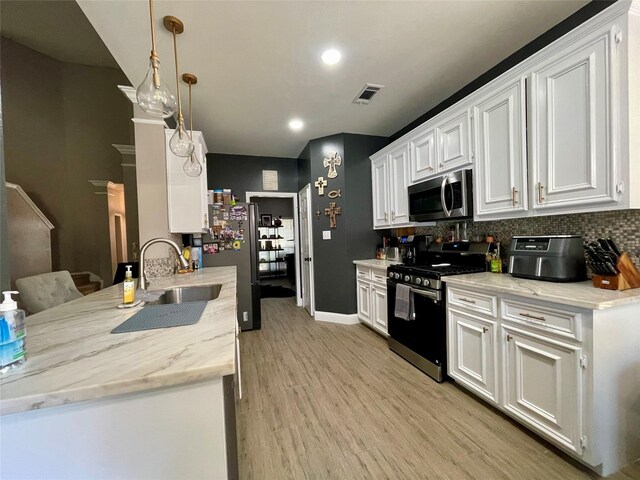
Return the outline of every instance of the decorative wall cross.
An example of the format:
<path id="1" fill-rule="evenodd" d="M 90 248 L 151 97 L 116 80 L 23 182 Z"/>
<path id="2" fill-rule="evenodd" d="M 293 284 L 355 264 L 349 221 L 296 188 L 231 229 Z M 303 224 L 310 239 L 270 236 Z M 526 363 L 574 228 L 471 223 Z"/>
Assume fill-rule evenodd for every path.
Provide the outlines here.
<path id="1" fill-rule="evenodd" d="M 323 164 L 325 168 L 329 168 L 328 174 L 328 178 L 332 179 L 337 177 L 336 166 L 342 165 L 342 158 L 335 152 L 329 153 L 329 158 L 324 158 Z"/>
<path id="2" fill-rule="evenodd" d="M 341 215 L 341 207 L 337 207 L 335 202 L 330 202 L 328 208 L 325 208 L 325 216 L 329 216 L 330 222 L 330 228 L 335 228 L 337 227 L 336 220 L 336 215 Z"/>
<path id="3" fill-rule="evenodd" d="M 322 196 L 324 195 L 324 189 L 328 184 L 327 180 L 324 179 L 324 177 L 320 176 L 316 182 L 314 184 L 317 189 L 318 187 L 318 193 L 321 197 Z"/>

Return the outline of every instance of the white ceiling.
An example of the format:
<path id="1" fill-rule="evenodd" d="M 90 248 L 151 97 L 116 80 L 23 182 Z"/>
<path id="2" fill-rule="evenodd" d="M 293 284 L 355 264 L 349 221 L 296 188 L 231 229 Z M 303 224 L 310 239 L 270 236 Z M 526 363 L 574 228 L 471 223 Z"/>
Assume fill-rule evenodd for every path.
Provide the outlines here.
<path id="1" fill-rule="evenodd" d="M 111 55 L 76 2 L 72 0 L 59 0 L 55 1 L 39 0 L 3 0 L 0 6 L 1 16 L 1 30 L 2 36 L 9 38 L 30 48 L 60 61 L 87 65 L 118 68 L 118 64 Z"/>
<path id="2" fill-rule="evenodd" d="M 297 157 L 308 140 L 339 132 L 389 136 L 421 115 L 506 57 L 586 4 L 587 0 L 571 1 L 423 1 L 419 2 L 269 1 L 188 1 L 168 0 L 154 2 L 158 47 L 164 80 L 175 90 L 171 36 L 162 26 L 162 16 L 171 14 L 179 17 L 185 23 L 185 33 L 178 37 L 180 71 L 195 73 L 200 81 L 194 88 L 194 128 L 203 131 L 210 152 L 289 157 Z M 80 6 L 134 87 L 142 80 L 147 69 L 150 44 L 147 1 L 77 0 Z M 386 86 L 367 107 L 351 102 L 366 81 Z M 321 62 L 320 55 L 328 47 L 340 49 L 344 57 L 338 65 L 329 68 Z M 302 131 L 294 133 L 286 126 L 292 117 L 300 117 L 306 124 Z"/>

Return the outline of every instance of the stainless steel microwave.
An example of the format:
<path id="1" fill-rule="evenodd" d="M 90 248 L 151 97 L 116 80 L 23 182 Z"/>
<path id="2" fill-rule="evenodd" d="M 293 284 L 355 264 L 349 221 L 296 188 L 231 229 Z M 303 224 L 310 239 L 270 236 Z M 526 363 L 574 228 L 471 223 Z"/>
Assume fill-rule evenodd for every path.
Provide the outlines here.
<path id="1" fill-rule="evenodd" d="M 473 216 L 472 171 L 468 169 L 464 169 L 408 187 L 409 216 L 411 222 L 416 222 L 468 218 Z"/>

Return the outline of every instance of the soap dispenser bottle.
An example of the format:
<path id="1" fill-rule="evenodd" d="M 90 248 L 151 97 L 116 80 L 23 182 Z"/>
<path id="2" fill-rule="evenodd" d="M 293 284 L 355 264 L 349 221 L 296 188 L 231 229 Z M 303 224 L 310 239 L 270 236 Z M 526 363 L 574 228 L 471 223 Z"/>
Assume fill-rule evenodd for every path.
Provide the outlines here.
<path id="1" fill-rule="evenodd" d="M 18 291 L 3 291 L 4 300 L 0 305 L 0 371 L 4 372 L 13 367 L 23 363 L 26 359 L 25 350 L 25 339 L 26 335 L 25 312 L 17 307 L 17 302 L 11 298 L 11 294 L 18 294 Z"/>
<path id="2" fill-rule="evenodd" d="M 123 305 L 132 304 L 135 300 L 135 281 L 132 276 L 131 265 L 126 265 L 125 279 L 123 285 Z"/>

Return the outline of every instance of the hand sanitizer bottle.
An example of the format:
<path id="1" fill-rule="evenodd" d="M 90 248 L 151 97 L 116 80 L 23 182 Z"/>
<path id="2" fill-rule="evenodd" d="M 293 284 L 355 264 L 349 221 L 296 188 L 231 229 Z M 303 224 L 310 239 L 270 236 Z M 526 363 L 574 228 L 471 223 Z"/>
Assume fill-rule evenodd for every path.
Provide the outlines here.
<path id="1" fill-rule="evenodd" d="M 123 285 L 123 304 L 127 305 L 133 303 L 135 300 L 135 281 L 132 276 L 131 265 L 127 265 L 126 268 L 125 279 Z"/>
<path id="2" fill-rule="evenodd" d="M 11 298 L 11 294 L 18 294 L 18 291 L 3 291 L 4 300 L 0 305 L 0 372 L 4 373 L 8 369 L 21 364 L 25 362 L 26 358 L 25 351 L 25 339 L 26 335 L 25 312 L 17 308 L 17 302 Z"/>

